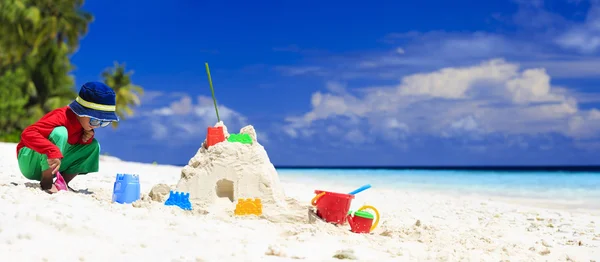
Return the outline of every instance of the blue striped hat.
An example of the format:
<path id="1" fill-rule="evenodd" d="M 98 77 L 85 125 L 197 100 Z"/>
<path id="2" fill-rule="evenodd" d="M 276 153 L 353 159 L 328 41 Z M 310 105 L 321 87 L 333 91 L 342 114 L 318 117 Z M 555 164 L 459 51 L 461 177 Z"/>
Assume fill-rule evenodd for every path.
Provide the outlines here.
<path id="1" fill-rule="evenodd" d="M 85 116 L 105 121 L 119 121 L 119 117 L 115 114 L 116 108 L 116 94 L 110 87 L 100 82 L 86 82 L 81 88 L 78 96 L 69 106 L 73 112 L 80 116 Z"/>

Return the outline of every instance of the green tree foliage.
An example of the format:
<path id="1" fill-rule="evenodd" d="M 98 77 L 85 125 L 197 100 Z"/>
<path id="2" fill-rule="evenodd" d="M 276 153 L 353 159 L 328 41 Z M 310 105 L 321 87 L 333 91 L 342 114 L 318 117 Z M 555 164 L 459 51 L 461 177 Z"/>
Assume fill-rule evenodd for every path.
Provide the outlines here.
<path id="1" fill-rule="evenodd" d="M 7 63 L 19 62 L 28 56 L 36 56 L 41 47 L 51 42 L 63 43 L 67 45 L 70 53 L 73 53 L 78 47 L 80 38 L 84 36 L 88 31 L 89 23 L 93 21 L 93 16 L 89 13 L 81 9 L 84 2 L 83 0 L 0 0 L 0 34 L 2 37 L 1 43 L 7 60 L 3 60 Z"/>
<path id="2" fill-rule="evenodd" d="M 132 71 L 126 72 L 125 64 L 120 64 L 115 62 L 113 68 L 106 69 L 102 74 L 104 83 L 114 89 L 116 94 L 117 108 L 117 114 L 120 119 L 125 119 L 129 116 L 133 115 L 134 112 L 132 107 L 140 104 L 140 97 L 144 92 L 143 88 L 132 83 L 131 79 Z M 113 128 L 118 127 L 118 122 L 113 122 Z"/>
<path id="3" fill-rule="evenodd" d="M 29 4 L 30 1 L 18 0 L 0 0 L 0 35 L 2 35 L 0 42 L 2 49 L 0 49 L 0 66 L 5 66 L 20 62 L 29 54 L 33 55 L 37 52 L 37 48 L 41 45 L 43 35 L 38 34 L 40 23 L 40 12 L 37 7 Z"/>
<path id="4" fill-rule="evenodd" d="M 68 104 L 77 95 L 73 89 L 74 83 L 74 77 L 70 75 L 72 67 L 66 55 L 68 51 L 66 46 L 55 43 L 50 43 L 43 47 L 39 53 L 31 63 L 30 72 L 30 80 L 35 88 L 29 92 L 30 98 L 27 107 L 35 107 L 37 112 L 44 114 L 56 108 Z M 36 119 L 42 115 L 35 115 Z"/>
<path id="5" fill-rule="evenodd" d="M 22 88 L 28 81 L 26 71 L 22 68 L 15 69 L 6 71 L 0 78 L 0 97 L 2 101 L 0 104 L 0 128 L 0 140 L 5 141 L 17 141 L 21 130 L 28 124 L 29 117 L 25 108 L 29 98 L 23 91 Z"/>
<path id="6" fill-rule="evenodd" d="M 0 0 L 0 141 L 18 142 L 20 133 L 25 127 L 36 121 L 49 111 L 68 104 L 75 96 L 74 77 L 70 74 L 74 67 L 70 61 L 70 56 L 78 50 L 80 40 L 88 31 L 89 25 L 93 20 L 92 14 L 82 9 L 83 0 Z M 132 106 L 140 104 L 138 94 L 142 94 L 144 89 L 131 83 L 130 73 L 125 73 L 125 67 L 117 64 L 114 70 L 107 75 L 105 71 L 102 75 L 106 83 L 117 91 L 118 113 L 122 118 L 133 113 Z"/>

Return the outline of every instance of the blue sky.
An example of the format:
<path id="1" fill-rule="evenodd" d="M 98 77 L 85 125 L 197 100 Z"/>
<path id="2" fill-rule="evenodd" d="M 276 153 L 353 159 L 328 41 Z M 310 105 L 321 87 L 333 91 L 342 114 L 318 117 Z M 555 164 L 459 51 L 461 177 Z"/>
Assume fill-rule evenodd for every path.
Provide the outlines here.
<path id="1" fill-rule="evenodd" d="M 134 73 L 131 79 L 147 91 L 136 114 L 123 122 L 118 129 L 106 128 L 97 132 L 103 151 L 126 160 L 175 164 L 185 164 L 196 152 L 206 135 L 206 128 L 215 124 L 216 118 L 203 63 L 209 62 L 221 117 L 233 134 L 248 123 L 257 129 L 259 142 L 264 145 L 274 165 L 497 165 L 600 164 L 597 153 L 600 147 L 600 3 L 593 1 L 492 1 L 265 1 L 261 2 L 235 1 L 130 1 L 87 1 L 84 7 L 96 16 L 72 61 L 77 68 L 74 72 L 79 87 L 85 81 L 100 80 L 100 72 L 115 61 L 124 62 Z"/>

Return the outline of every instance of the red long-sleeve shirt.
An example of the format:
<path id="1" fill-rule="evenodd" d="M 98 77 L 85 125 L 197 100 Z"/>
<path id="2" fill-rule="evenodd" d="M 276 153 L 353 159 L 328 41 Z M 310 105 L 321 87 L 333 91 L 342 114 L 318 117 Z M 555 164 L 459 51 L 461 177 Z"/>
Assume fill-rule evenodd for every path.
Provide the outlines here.
<path id="1" fill-rule="evenodd" d="M 17 146 L 17 156 L 21 148 L 27 147 L 41 154 L 45 154 L 49 159 L 58 158 L 62 158 L 63 156 L 59 148 L 48 139 L 54 128 L 61 126 L 66 127 L 68 134 L 68 143 L 72 145 L 77 144 L 89 144 L 93 141 L 93 136 L 86 142 L 82 142 L 82 135 L 84 134 L 84 130 L 79 121 L 76 114 L 67 106 L 52 110 L 35 123 L 25 128 L 21 135 L 21 139 Z"/>

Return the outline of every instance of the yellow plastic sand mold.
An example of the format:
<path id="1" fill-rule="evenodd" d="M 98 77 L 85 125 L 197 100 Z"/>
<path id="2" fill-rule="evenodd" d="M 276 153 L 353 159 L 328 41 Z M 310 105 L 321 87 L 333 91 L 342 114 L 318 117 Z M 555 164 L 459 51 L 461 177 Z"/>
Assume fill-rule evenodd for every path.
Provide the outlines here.
<path id="1" fill-rule="evenodd" d="M 235 215 L 255 215 L 259 216 L 262 215 L 262 204 L 260 199 L 256 198 L 257 199 L 248 198 L 246 199 L 239 199 L 235 209 L 234 212 Z"/>

